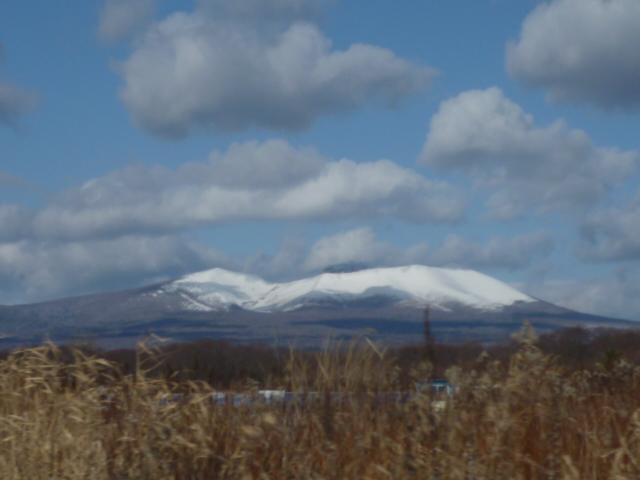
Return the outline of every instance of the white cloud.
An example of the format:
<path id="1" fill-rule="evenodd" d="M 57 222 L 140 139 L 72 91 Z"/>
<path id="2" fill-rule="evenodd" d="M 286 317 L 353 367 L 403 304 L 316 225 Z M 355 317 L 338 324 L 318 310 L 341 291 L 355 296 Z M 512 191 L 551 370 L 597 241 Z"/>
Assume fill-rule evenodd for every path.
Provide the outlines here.
<path id="1" fill-rule="evenodd" d="M 2 81 L 0 81 L 0 123 L 14 128 L 17 126 L 18 118 L 23 114 L 34 110 L 37 105 L 37 95 L 27 91 L 21 87 Z"/>
<path id="2" fill-rule="evenodd" d="M 148 25 L 155 10 L 157 0 L 106 0 L 100 14 L 99 24 L 97 33 L 99 38 L 103 41 L 108 42 L 114 42 L 125 39 L 141 31 L 144 27 Z"/>
<path id="3" fill-rule="evenodd" d="M 193 271 L 220 266 L 229 268 L 229 261 L 225 256 L 196 242 L 189 241 L 177 236 L 163 236 L 155 237 L 133 235 L 110 240 L 71 242 L 61 242 L 26 240 L 16 242 L 0 243 L 0 302 L 32 302 L 67 296 L 111 290 L 126 289 L 174 278 Z"/>
<path id="4" fill-rule="evenodd" d="M 2 203 L 0 206 L 0 242 L 11 241 L 28 238 L 32 235 L 32 224 L 34 213 L 24 206 L 17 204 L 8 204 Z"/>
<path id="5" fill-rule="evenodd" d="M 529 285 L 518 284 L 513 286 L 534 297 L 563 307 L 590 314 L 640 321 L 640 278 L 623 276 L 616 278 L 609 279 L 603 278 L 595 278 L 584 280 L 550 280 Z"/>
<path id="6" fill-rule="evenodd" d="M 251 141 L 241 144 L 233 143 L 224 154 L 218 151 L 211 152 L 209 164 L 192 164 L 184 167 L 184 170 L 193 170 L 194 177 L 205 178 L 211 178 L 216 184 L 236 188 L 240 187 L 255 188 L 273 188 L 290 186 L 299 184 L 310 178 L 320 175 L 327 161 L 313 148 L 294 149 L 288 142 L 281 140 L 270 140 L 261 145 L 256 141 Z"/>
<path id="7" fill-rule="evenodd" d="M 640 199 L 638 199 L 625 209 L 621 210 L 612 208 L 598 210 L 587 217 L 581 224 L 580 229 L 582 242 L 577 251 L 580 256 L 587 260 L 599 262 L 608 261 L 619 261 L 640 259 Z"/>
<path id="8" fill-rule="evenodd" d="M 487 206 L 491 214 L 497 218 L 510 219 L 520 217 L 533 208 L 541 212 L 557 209 L 573 212 L 592 206 L 634 171 L 638 162 L 638 151 L 621 152 L 617 149 L 596 147 L 584 131 L 569 130 L 562 119 L 544 128 L 536 126 L 532 116 L 525 113 L 520 106 L 506 98 L 500 89 L 494 88 L 468 91 L 442 103 L 439 110 L 431 119 L 430 130 L 419 161 L 442 171 L 455 170 L 469 174 L 475 181 L 477 186 L 492 191 Z"/>
<path id="9" fill-rule="evenodd" d="M 378 241 L 373 230 L 367 226 L 327 236 L 320 239 L 312 246 L 308 255 L 302 264 L 302 271 L 317 271 L 336 264 L 351 262 L 360 262 L 372 267 L 402 265 L 420 263 L 424 258 L 428 249 L 428 243 L 418 244 L 407 250 L 401 250 L 389 243 Z"/>
<path id="10" fill-rule="evenodd" d="M 350 262 L 359 262 L 371 267 L 382 267 L 424 263 L 430 246 L 425 242 L 419 243 L 406 249 L 397 248 L 392 243 L 379 241 L 371 227 L 360 227 L 354 229 L 324 236 L 310 245 L 302 236 L 292 236 L 285 238 L 280 248 L 273 256 L 260 251 L 243 259 L 236 259 L 234 268 L 249 273 L 257 275 L 272 281 L 287 281 L 319 273 L 329 266 Z"/>
<path id="11" fill-rule="evenodd" d="M 119 94 L 137 124 L 154 134 L 171 138 L 184 138 L 195 126 L 207 130 L 238 131 L 252 126 L 299 131 L 308 128 L 319 116 L 347 112 L 373 102 L 395 106 L 405 97 L 425 88 L 436 73 L 433 69 L 415 64 L 394 55 L 391 51 L 371 45 L 354 44 L 344 51 L 333 50 L 331 43 L 312 23 L 297 21 L 283 28 L 258 28 L 253 22 L 210 15 L 207 9 L 201 8 L 193 13 L 175 13 L 151 26 L 135 43 L 131 56 L 117 67 L 125 82 Z M 271 8 L 281 4 L 285 10 L 307 3 L 290 1 L 284 2 L 244 1 L 233 7 L 225 3 L 231 10 L 267 5 Z"/>
<path id="12" fill-rule="evenodd" d="M 257 275 L 266 279 L 276 281 L 289 280 L 299 278 L 301 271 L 300 266 L 303 260 L 307 246 L 306 241 L 301 237 L 292 236 L 285 239 L 280 249 L 274 256 L 268 255 L 261 251 L 244 259 L 241 263 L 240 269 L 245 272 Z"/>
<path id="13" fill-rule="evenodd" d="M 187 163 L 175 171 L 159 167 L 132 166 L 88 182 L 80 188 L 66 191 L 37 213 L 33 221 L 33 234 L 40 238 L 86 238 L 146 232 L 168 232 L 233 221 L 270 220 L 280 221 L 301 220 L 326 220 L 392 217 L 411 222 L 454 222 L 462 217 L 465 205 L 464 194 L 448 184 L 431 181 L 413 171 L 386 160 L 358 164 L 350 160 L 330 161 L 322 159 L 314 149 L 296 149 L 283 140 L 272 140 L 262 144 L 254 142 L 233 146 L 224 154 L 214 151 L 208 163 Z"/>
<path id="14" fill-rule="evenodd" d="M 534 259 L 544 257 L 553 245 L 545 233 L 539 232 L 510 239 L 494 238 L 484 245 L 459 238 L 447 238 L 441 246 L 433 251 L 425 241 L 406 248 L 399 248 L 391 243 L 378 240 L 374 231 L 368 226 L 321 237 L 310 246 L 300 237 L 286 238 L 276 255 L 268 255 L 261 252 L 245 257 L 239 256 L 231 257 L 179 235 L 125 235 L 110 239 L 78 240 L 0 239 L 0 303 L 33 302 L 74 295 L 113 290 L 127 289 L 159 282 L 197 271 L 218 267 L 255 274 L 274 281 L 288 280 L 319 272 L 331 265 L 348 262 L 362 262 L 371 267 L 386 267 L 416 264 L 465 268 L 526 268 Z"/>
<path id="15" fill-rule="evenodd" d="M 399 249 L 390 243 L 378 241 L 375 233 L 369 226 L 356 229 L 324 237 L 317 241 L 311 248 L 307 257 L 302 263 L 302 270 L 306 271 L 321 270 L 331 265 L 350 262 L 364 263 L 372 267 L 417 264 L 453 268 L 482 269 L 503 269 L 514 270 L 527 268 L 534 260 L 546 258 L 555 246 L 550 233 L 542 231 L 525 234 L 508 239 L 500 237 L 494 237 L 484 244 L 456 235 L 448 235 L 441 245 L 433 250 L 425 241 L 405 249 Z"/>
<path id="16" fill-rule="evenodd" d="M 617 107 L 637 110 L 640 106 L 640 3 L 636 0 L 554 0 L 540 4 L 524 21 L 519 41 L 509 43 L 507 47 L 506 63 L 509 74 L 515 79 L 533 87 L 541 87 L 549 90 L 550 99 L 556 101 L 578 100 L 596 104 L 606 108 Z"/>
<path id="17" fill-rule="evenodd" d="M 429 264 L 446 267 L 461 267 L 473 269 L 500 268 L 515 270 L 527 268 L 534 260 L 546 258 L 554 248 L 554 243 L 551 233 L 544 231 L 539 231 L 518 236 L 508 239 L 501 237 L 494 237 L 485 245 L 457 235 L 448 235 L 441 246 L 431 253 L 428 258 Z"/>

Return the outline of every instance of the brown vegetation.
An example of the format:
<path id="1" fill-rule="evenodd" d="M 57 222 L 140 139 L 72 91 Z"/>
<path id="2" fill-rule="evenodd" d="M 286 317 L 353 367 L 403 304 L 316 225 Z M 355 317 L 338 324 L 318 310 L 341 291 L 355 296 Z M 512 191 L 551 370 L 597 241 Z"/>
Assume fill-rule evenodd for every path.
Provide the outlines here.
<path id="1" fill-rule="evenodd" d="M 377 402 L 374 392 L 410 388 L 409 380 L 419 380 L 430 374 L 428 365 L 418 362 L 405 371 L 389 353 L 367 342 L 322 352 L 288 352 L 282 363 L 282 378 L 265 371 L 265 382 L 295 391 L 325 392 L 317 400 L 292 404 L 215 405 L 211 401 L 211 385 L 193 380 L 167 381 L 160 356 L 153 378 L 140 360 L 129 375 L 111 361 L 49 346 L 15 352 L 0 362 L 0 470 L 4 479 L 259 479 L 410 479 L 535 479 L 592 480 L 640 478 L 640 368 L 627 362 L 622 354 L 603 354 L 600 362 L 576 369 L 565 366 L 556 357 L 545 354 L 526 331 L 512 346 L 513 356 L 502 362 L 484 353 L 475 358 L 457 357 L 461 366 L 450 367 L 446 373 L 458 390 L 445 403 L 436 403 L 427 395 L 414 393 L 408 402 Z M 332 401 L 329 392 L 351 392 L 339 401 Z M 597 344 L 610 352 L 611 336 Z M 255 391 L 257 384 L 245 380 L 244 391 Z M 142 350 L 136 355 L 150 363 L 149 351 Z M 184 396 L 171 397 L 179 389 Z M 578 345 L 593 345 L 584 339 Z"/>

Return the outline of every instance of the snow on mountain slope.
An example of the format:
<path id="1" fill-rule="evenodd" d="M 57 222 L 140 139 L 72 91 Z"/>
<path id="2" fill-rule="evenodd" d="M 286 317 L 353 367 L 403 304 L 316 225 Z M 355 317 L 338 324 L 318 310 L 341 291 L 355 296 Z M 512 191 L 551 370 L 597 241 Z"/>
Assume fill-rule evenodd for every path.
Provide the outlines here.
<path id="1" fill-rule="evenodd" d="M 326 273 L 313 277 L 281 284 L 269 283 L 255 276 L 218 269 L 214 269 L 186 276 L 164 286 L 162 290 L 181 294 L 185 300 L 185 306 L 192 310 L 226 310 L 235 306 L 249 310 L 269 312 L 291 310 L 322 301 L 332 301 L 337 302 L 359 300 L 380 296 L 397 301 L 421 306 L 428 304 L 435 307 L 445 308 L 453 303 L 485 310 L 497 309 L 519 301 L 532 302 L 536 300 L 493 278 L 475 271 L 447 269 L 415 265 L 403 267 L 370 269 L 347 273 Z"/>
<path id="2" fill-rule="evenodd" d="M 258 277 L 217 268 L 192 274 L 177 280 L 163 287 L 165 291 L 182 293 L 185 297 L 187 309 L 195 310 L 209 310 L 228 309 L 232 304 L 248 309 L 255 300 L 264 296 L 277 285 L 266 282 Z"/>

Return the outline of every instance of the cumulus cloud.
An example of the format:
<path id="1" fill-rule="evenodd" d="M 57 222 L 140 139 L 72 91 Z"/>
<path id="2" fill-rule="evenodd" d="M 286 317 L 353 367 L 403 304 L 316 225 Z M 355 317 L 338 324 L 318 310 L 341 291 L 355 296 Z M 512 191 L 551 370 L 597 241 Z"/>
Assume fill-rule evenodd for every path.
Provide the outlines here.
<path id="1" fill-rule="evenodd" d="M 4 235 L 0 240 L 0 303 L 33 302 L 74 295 L 104 291 L 126 289 L 155 283 L 198 271 L 216 267 L 256 274 L 273 281 L 289 280 L 316 273 L 331 265 L 348 262 L 361 262 L 373 267 L 388 267 L 415 264 L 464 268 L 502 268 L 511 269 L 526 268 L 534 259 L 546 256 L 553 243 L 543 231 L 510 239 L 494 238 L 484 245 L 457 237 L 450 237 L 438 248 L 432 249 L 427 242 L 418 243 L 407 248 L 400 248 L 389 242 L 379 240 L 371 227 L 362 227 L 325 236 L 310 245 L 303 238 L 294 236 L 285 239 L 279 251 L 272 256 L 261 252 L 248 256 L 229 256 L 177 234 L 161 235 L 133 234 L 107 239 L 57 240 L 53 239 L 31 239 L 13 240 Z"/>
<path id="2" fill-rule="evenodd" d="M 534 260 L 546 258 L 554 248 L 554 243 L 551 233 L 544 231 L 525 234 L 508 239 L 501 237 L 493 237 L 486 245 L 457 235 L 448 235 L 441 246 L 429 255 L 428 262 L 433 265 L 448 267 L 460 266 L 471 269 L 502 268 L 510 270 L 526 269 Z"/>
<path id="3" fill-rule="evenodd" d="M 0 124 L 16 128 L 19 117 L 23 114 L 32 111 L 37 107 L 37 96 L 33 93 L 29 92 L 21 87 L 0 80 Z"/>
<path id="4" fill-rule="evenodd" d="M 583 280 L 549 280 L 529 285 L 521 284 L 514 285 L 515 287 L 536 298 L 561 306 L 585 313 L 640 321 L 638 314 L 640 310 L 640 278 L 629 276 L 619 276 L 615 278 L 594 278 Z"/>
<path id="5" fill-rule="evenodd" d="M 488 189 L 492 192 L 487 204 L 490 214 L 501 219 L 519 218 L 533 208 L 540 212 L 558 209 L 574 212 L 592 206 L 636 169 L 638 161 L 638 151 L 621 152 L 616 148 L 597 148 L 584 131 L 568 129 L 563 119 L 545 127 L 537 127 L 532 116 L 524 112 L 520 106 L 506 98 L 498 87 L 488 89 L 467 91 L 442 103 L 439 110 L 431 119 L 430 130 L 419 161 L 442 171 L 459 171 L 469 174 L 480 188 Z"/>
<path id="6" fill-rule="evenodd" d="M 210 14 L 209 9 L 201 7 L 192 13 L 177 12 L 151 25 L 135 43 L 133 53 L 117 67 L 125 83 L 118 94 L 137 124 L 153 134 L 174 139 L 184 138 L 195 126 L 205 130 L 238 131 L 254 126 L 283 130 L 300 131 L 309 127 L 319 116 L 347 112 L 372 102 L 395 106 L 405 97 L 425 88 L 436 73 L 433 69 L 401 59 L 388 50 L 370 45 L 354 44 L 344 51 L 334 50 L 331 43 L 314 24 L 299 20 L 290 23 L 281 28 L 260 28 L 240 15 L 230 18 Z M 262 7 L 268 11 L 302 11 L 314 2 L 246 0 L 239 2 L 201 2 L 222 6 L 229 11 L 260 12 Z"/>
<path id="7" fill-rule="evenodd" d="M 363 263 L 373 267 L 384 266 L 395 266 L 415 264 L 454 268 L 481 269 L 503 269 L 514 270 L 527 268 L 533 261 L 546 258 L 554 248 L 554 243 L 550 233 L 542 231 L 525 234 L 511 238 L 494 237 L 485 244 L 456 235 L 448 235 L 441 245 L 434 249 L 425 241 L 405 249 L 399 248 L 390 243 L 379 241 L 374 231 L 369 226 L 327 236 L 320 239 L 311 247 L 307 256 L 301 264 L 303 272 L 321 270 L 331 265 L 350 262 Z"/>
<path id="8" fill-rule="evenodd" d="M 178 236 L 147 236 L 131 235 L 108 240 L 63 242 L 30 240 L 0 243 L 0 302 L 32 302 L 79 294 L 130 288 L 166 280 L 197 270 L 219 266 L 229 268 L 229 260 L 223 254 Z"/>
<path id="9" fill-rule="evenodd" d="M 375 233 L 370 227 L 362 227 L 356 229 L 327 236 L 320 239 L 312 246 L 308 255 L 301 266 L 304 271 L 321 270 L 331 265 L 349 262 L 360 262 L 373 267 L 403 265 L 422 262 L 428 249 L 428 243 L 421 243 L 407 250 L 401 250 L 389 243 L 378 241 Z"/>
<path id="10" fill-rule="evenodd" d="M 508 43 L 506 61 L 507 70 L 513 78 L 530 86 L 549 89 L 550 100 L 559 101 L 575 100 L 587 102 L 607 108 L 618 107 L 637 110 L 640 106 L 640 32 L 640 3 L 636 0 L 556 0 L 540 4 L 524 21 L 519 41 Z"/>
<path id="11" fill-rule="evenodd" d="M 296 149 L 284 140 L 271 140 L 261 144 L 256 141 L 251 141 L 241 144 L 233 143 L 224 154 L 218 151 L 211 152 L 209 164 L 188 164 L 182 170 L 191 178 L 207 178 L 213 180 L 216 184 L 230 187 L 263 188 L 285 187 L 299 184 L 310 178 L 320 175 L 327 162 L 313 147 Z"/>
<path id="12" fill-rule="evenodd" d="M 392 217 L 409 222 L 454 222 L 462 218 L 465 206 L 465 196 L 457 189 L 445 183 L 432 181 L 411 170 L 386 160 L 358 164 L 350 160 L 328 161 L 312 149 L 296 149 L 283 140 L 272 140 L 265 143 L 250 142 L 233 146 L 225 153 L 213 152 L 209 163 L 188 163 L 173 171 L 157 166 L 134 165 L 88 182 L 81 187 L 63 192 L 35 215 L 32 221 L 34 236 L 41 238 L 93 238 L 131 233 L 168 232 L 233 221 L 270 220 L 280 221 L 299 220 L 326 220 Z"/>
<path id="13" fill-rule="evenodd" d="M 114 42 L 128 38 L 142 30 L 150 22 L 156 6 L 156 0 L 106 0 L 100 13 L 99 25 L 97 33 L 99 39 L 105 42 Z"/>
<path id="14" fill-rule="evenodd" d="M 32 235 L 32 221 L 34 217 L 34 213 L 25 206 L 17 204 L 8 204 L 2 203 L 0 206 L 0 242 L 18 240 L 28 238 Z"/>
<path id="15" fill-rule="evenodd" d="M 304 238 L 299 236 L 290 236 L 284 240 L 278 252 L 274 255 L 269 255 L 262 251 L 248 257 L 243 260 L 239 269 L 247 273 L 254 274 L 266 279 L 274 281 L 285 281 L 299 278 L 301 273 L 300 266 L 305 256 L 308 246 Z"/>
<path id="16" fill-rule="evenodd" d="M 587 260 L 599 262 L 608 261 L 619 261 L 640 259 L 640 198 L 624 209 L 607 208 L 598 210 L 587 217 L 580 225 L 580 231 L 582 242 L 577 250 L 580 256 Z"/>

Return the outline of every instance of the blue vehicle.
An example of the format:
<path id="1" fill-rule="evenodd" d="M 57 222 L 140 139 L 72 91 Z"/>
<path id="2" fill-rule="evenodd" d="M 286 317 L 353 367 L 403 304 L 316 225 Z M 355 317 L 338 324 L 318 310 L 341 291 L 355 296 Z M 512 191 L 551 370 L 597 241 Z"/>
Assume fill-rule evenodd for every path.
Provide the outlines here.
<path id="1" fill-rule="evenodd" d="M 441 379 L 429 381 L 416 383 L 416 391 L 426 393 L 431 393 L 435 397 L 440 397 L 444 396 L 448 397 L 452 395 L 454 388 L 447 380 Z"/>

